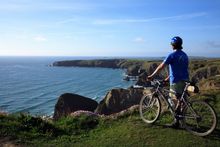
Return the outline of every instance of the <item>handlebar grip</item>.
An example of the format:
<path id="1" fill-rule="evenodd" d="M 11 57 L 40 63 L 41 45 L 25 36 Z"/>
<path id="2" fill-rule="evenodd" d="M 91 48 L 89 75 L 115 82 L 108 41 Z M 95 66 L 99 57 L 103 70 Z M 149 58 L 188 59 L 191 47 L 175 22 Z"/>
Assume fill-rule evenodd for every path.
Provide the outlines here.
<path id="1" fill-rule="evenodd" d="M 144 88 L 144 86 L 136 85 L 131 86 L 134 88 Z"/>

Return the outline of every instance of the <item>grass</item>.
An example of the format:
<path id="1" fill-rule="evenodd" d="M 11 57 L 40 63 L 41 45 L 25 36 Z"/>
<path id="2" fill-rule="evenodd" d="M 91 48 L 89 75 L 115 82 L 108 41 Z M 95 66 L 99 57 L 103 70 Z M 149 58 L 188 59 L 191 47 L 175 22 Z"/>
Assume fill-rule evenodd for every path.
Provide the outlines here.
<path id="1" fill-rule="evenodd" d="M 15 144 L 27 146 L 80 146 L 102 147 L 115 146 L 133 146 L 131 147 L 140 146 L 187 146 L 220 146 L 220 124 L 218 121 L 218 125 L 214 133 L 206 137 L 199 137 L 191 134 L 184 129 L 173 129 L 164 127 L 165 124 L 171 122 L 172 119 L 168 112 L 163 113 L 159 118 L 155 125 L 149 125 L 143 122 L 140 118 L 138 112 L 134 112 L 133 114 L 115 120 L 83 115 L 79 117 L 66 117 L 54 122 L 42 120 L 40 117 L 34 117 L 27 114 L 20 114 L 0 115 L 0 138 L 7 138 Z M 220 114 L 220 91 L 203 92 L 200 96 L 195 95 L 193 99 L 208 99 L 210 104 L 214 107 L 217 113 Z M 219 115 L 218 118 L 220 120 Z"/>

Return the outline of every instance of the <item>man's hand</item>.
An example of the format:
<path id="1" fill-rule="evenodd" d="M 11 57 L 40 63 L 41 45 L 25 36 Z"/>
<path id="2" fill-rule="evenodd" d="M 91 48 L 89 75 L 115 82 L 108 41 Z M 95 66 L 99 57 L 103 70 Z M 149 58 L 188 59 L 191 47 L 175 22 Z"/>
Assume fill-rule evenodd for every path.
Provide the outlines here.
<path id="1" fill-rule="evenodd" d="M 169 81 L 165 79 L 164 79 L 162 83 L 164 86 L 168 86 L 169 85 Z"/>
<path id="2" fill-rule="evenodd" d="M 160 73 L 160 69 L 161 70 L 165 67 L 165 63 L 162 62 L 151 75 L 147 77 L 147 81 L 149 81 L 153 79 L 153 75 L 154 77 L 159 71 Z"/>
<path id="3" fill-rule="evenodd" d="M 147 77 L 147 81 L 152 81 L 153 77 L 152 75 L 148 76 Z"/>

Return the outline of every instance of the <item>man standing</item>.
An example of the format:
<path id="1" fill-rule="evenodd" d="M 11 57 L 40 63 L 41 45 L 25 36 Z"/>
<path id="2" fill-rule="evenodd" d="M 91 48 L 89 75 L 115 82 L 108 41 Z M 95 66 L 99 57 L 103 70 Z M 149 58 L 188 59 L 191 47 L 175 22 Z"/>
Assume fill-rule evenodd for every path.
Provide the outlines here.
<path id="1" fill-rule="evenodd" d="M 182 51 L 182 44 L 183 42 L 181 38 L 177 36 L 175 37 L 173 37 L 171 41 L 171 45 L 173 50 L 173 52 L 168 55 L 165 59 L 148 78 L 149 79 L 151 79 L 159 72 L 166 66 L 164 65 L 169 65 L 169 76 L 164 80 L 166 81 L 170 80 L 170 90 L 178 94 L 176 95 L 170 94 L 171 97 L 173 101 L 176 106 L 176 113 L 179 113 L 179 106 L 178 95 L 182 93 L 185 87 L 185 81 L 189 81 L 188 64 L 189 64 L 188 57 L 186 53 Z M 177 117 L 172 125 L 174 127 L 178 127 L 179 125 L 179 121 Z"/>

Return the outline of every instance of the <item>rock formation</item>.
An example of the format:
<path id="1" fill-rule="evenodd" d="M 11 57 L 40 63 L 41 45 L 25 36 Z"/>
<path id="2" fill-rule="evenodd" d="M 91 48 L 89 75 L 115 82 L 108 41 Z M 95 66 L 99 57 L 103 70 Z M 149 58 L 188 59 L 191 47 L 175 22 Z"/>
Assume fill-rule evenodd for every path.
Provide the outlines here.
<path id="1" fill-rule="evenodd" d="M 55 120 L 61 118 L 63 116 L 69 115 L 70 114 L 78 110 L 94 111 L 96 108 L 98 104 L 97 102 L 89 98 L 84 97 L 76 94 L 65 93 L 60 96 L 55 106 L 54 115 L 53 117 Z"/>
<path id="2" fill-rule="evenodd" d="M 207 79 L 209 78 L 220 74 L 220 67 L 215 65 L 213 66 L 206 67 L 196 70 L 198 71 L 195 71 L 192 77 L 192 81 L 197 82 L 201 81 L 199 80 Z"/>
<path id="3" fill-rule="evenodd" d="M 131 88 L 125 89 L 120 88 L 118 89 L 113 89 L 107 93 L 105 97 L 98 105 L 96 101 L 74 94 L 65 94 L 61 95 L 55 107 L 54 118 L 57 119 L 63 116 L 65 116 L 71 113 L 75 115 L 79 113 L 74 113 L 72 113 L 78 110 L 92 111 L 91 115 L 92 114 L 109 115 L 113 114 L 118 113 L 135 105 L 138 105 L 142 96 L 144 92 L 151 92 L 149 89 L 144 91 L 143 89 L 135 89 Z M 126 73 L 130 76 L 139 76 L 138 80 L 136 84 L 139 85 L 151 85 L 146 80 L 147 75 L 151 74 L 157 67 L 161 61 L 150 62 L 146 61 L 142 61 L 119 59 L 109 59 L 107 60 L 85 60 L 63 61 L 55 62 L 52 66 L 68 66 L 91 67 L 119 68 L 127 69 Z M 199 86 L 203 89 L 220 89 L 220 66 L 212 63 L 217 63 L 220 61 L 210 60 L 209 63 L 197 61 L 192 61 L 190 64 L 190 69 L 192 80 L 195 82 L 199 82 Z M 165 71 L 155 77 L 162 79 L 167 76 L 168 73 L 166 69 Z M 82 112 L 80 111 L 80 113 L 85 113 L 84 111 Z M 86 112 L 86 113 L 91 114 L 87 112 Z"/>
<path id="4" fill-rule="evenodd" d="M 65 66 L 69 67 L 73 66 L 80 67 L 97 67 L 114 68 L 120 68 L 120 64 L 122 64 L 124 60 L 122 59 L 101 59 L 99 60 L 76 60 L 62 61 L 58 61 L 53 63 L 53 66 Z"/>
<path id="5" fill-rule="evenodd" d="M 150 92 L 150 90 L 136 89 L 131 88 L 127 89 L 122 89 L 123 88 L 119 89 L 113 89 L 109 92 L 107 94 L 104 99 L 100 102 L 96 110 L 95 111 L 96 113 L 101 114 L 109 115 L 115 113 L 117 113 L 130 107 L 134 105 L 135 105 L 139 104 L 140 100 L 144 93 L 145 92 Z"/>

